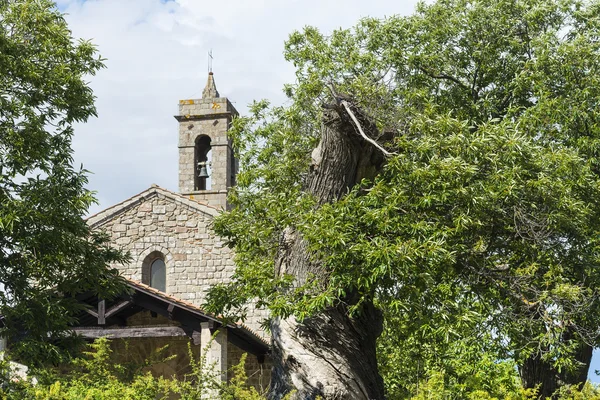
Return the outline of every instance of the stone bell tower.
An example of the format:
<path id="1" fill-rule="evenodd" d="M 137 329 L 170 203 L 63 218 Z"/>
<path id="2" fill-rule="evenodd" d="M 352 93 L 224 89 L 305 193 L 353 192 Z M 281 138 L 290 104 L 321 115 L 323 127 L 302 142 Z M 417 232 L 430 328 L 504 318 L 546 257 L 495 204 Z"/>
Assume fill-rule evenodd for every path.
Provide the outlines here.
<path id="1" fill-rule="evenodd" d="M 209 72 L 207 83 L 203 91 L 201 99 L 179 100 L 179 114 L 175 116 L 179 124 L 179 190 L 181 194 L 221 209 L 227 209 L 226 197 L 228 188 L 234 185 L 237 171 L 237 164 L 227 132 L 234 116 L 238 115 L 236 110 L 226 97 L 220 97 L 215 85 L 213 73 Z"/>

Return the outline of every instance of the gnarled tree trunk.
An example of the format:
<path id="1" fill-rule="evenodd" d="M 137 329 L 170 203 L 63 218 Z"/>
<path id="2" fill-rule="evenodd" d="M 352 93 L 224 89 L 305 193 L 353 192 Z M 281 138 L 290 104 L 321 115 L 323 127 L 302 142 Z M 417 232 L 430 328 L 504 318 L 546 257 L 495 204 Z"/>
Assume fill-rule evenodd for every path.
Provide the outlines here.
<path id="1" fill-rule="evenodd" d="M 318 395 L 326 399 L 384 399 L 383 382 L 378 372 L 376 356 L 376 340 L 382 330 L 382 313 L 371 303 L 365 302 L 357 316 L 349 317 L 344 306 L 329 308 L 312 317 L 299 322 L 295 318 L 275 319 L 271 323 L 274 363 L 271 391 L 271 399 L 280 399 L 287 393 L 295 389 L 294 399 L 315 399 Z M 362 137 L 346 108 L 348 104 L 338 98 L 338 103 L 326 108 L 320 144 L 313 152 L 313 163 L 305 184 L 305 189 L 316 197 L 321 205 L 339 199 L 364 177 L 372 177 L 379 171 L 384 161 L 381 151 Z M 290 227 L 283 233 L 276 265 L 276 274 L 292 274 L 296 279 L 299 286 L 312 274 L 327 276 L 319 262 L 310 258 L 306 242 L 299 233 Z M 351 108 L 351 112 L 357 119 L 365 134 L 372 138 L 377 138 L 377 129 L 357 108 Z M 357 304 L 350 293 L 344 300 L 344 304 Z"/>

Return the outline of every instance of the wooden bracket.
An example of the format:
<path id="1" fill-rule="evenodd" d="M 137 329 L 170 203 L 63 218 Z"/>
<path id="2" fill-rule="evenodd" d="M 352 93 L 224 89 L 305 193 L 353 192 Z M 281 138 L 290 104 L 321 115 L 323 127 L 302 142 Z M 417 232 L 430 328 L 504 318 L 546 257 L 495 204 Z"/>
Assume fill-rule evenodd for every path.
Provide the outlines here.
<path id="1" fill-rule="evenodd" d="M 104 325 L 106 321 L 106 304 L 104 299 L 98 302 L 98 324 L 100 325 Z"/>
<path id="2" fill-rule="evenodd" d="M 108 310 L 106 310 L 106 304 L 105 300 L 100 300 L 98 303 L 98 307 L 96 311 L 89 309 L 84 310 L 89 314 L 97 318 L 99 325 L 103 325 L 106 323 L 106 319 L 116 314 L 128 306 L 133 303 L 130 301 L 124 301 L 112 307 Z"/>
<path id="3" fill-rule="evenodd" d="M 106 312 L 105 317 L 108 318 L 119 312 L 128 306 L 133 303 L 130 301 L 124 301 L 112 307 L 108 310 Z"/>

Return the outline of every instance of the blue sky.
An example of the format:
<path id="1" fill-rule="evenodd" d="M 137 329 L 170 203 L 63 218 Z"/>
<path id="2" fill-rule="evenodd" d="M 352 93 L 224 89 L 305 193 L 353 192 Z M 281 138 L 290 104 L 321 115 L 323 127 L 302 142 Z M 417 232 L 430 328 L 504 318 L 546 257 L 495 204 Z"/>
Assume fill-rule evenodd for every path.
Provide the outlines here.
<path id="1" fill-rule="evenodd" d="M 74 144 L 76 161 L 92 172 L 89 187 L 96 191 L 100 203 L 90 211 L 95 212 L 125 199 L 147 188 L 154 183 L 177 192 L 177 124 L 173 116 L 177 111 L 178 100 L 199 97 L 206 81 L 208 52 L 211 48 L 214 56 L 213 67 L 217 86 L 222 96 L 227 96 L 242 114 L 251 100 L 266 98 L 277 104 L 285 101 L 282 91 L 283 84 L 294 80 L 294 70 L 283 58 L 283 43 L 290 32 L 311 24 L 326 32 L 341 27 L 351 27 L 359 18 L 367 16 L 381 17 L 412 12 L 416 1 L 356 0 L 244 0 L 213 1 L 201 0 L 59 0 L 59 8 L 68 14 L 67 19 L 75 36 L 92 40 L 106 59 L 107 68 L 89 79 L 97 97 L 99 117 L 77 127 Z M 595 354 L 589 378 L 600 383 L 593 369 L 600 369 L 600 354 Z"/>

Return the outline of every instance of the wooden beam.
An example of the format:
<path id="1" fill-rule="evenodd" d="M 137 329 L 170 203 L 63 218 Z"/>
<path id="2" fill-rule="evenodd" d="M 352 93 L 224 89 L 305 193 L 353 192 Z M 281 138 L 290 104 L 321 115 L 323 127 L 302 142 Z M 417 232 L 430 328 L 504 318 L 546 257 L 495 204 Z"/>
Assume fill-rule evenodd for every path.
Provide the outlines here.
<path id="1" fill-rule="evenodd" d="M 90 309 L 86 309 L 85 311 L 89 314 L 96 318 L 98 318 L 98 313 Z"/>
<path id="2" fill-rule="evenodd" d="M 124 309 L 132 303 L 131 301 L 124 301 L 112 307 L 108 310 L 106 310 L 105 317 L 108 318 Z"/>
<path id="3" fill-rule="evenodd" d="M 105 311 L 106 305 L 105 300 L 100 300 L 98 304 L 98 324 L 100 325 L 104 325 L 105 323 L 105 317 L 106 319 Z"/>
<path id="4" fill-rule="evenodd" d="M 138 292 L 134 298 L 134 303 L 139 306 L 153 312 L 168 318 L 169 314 L 167 307 L 165 307 L 165 302 L 158 299 L 153 296 L 149 296 L 145 293 Z M 194 330 L 200 331 L 200 318 L 196 315 L 179 306 L 175 305 L 174 312 L 177 314 L 176 319 L 189 334 L 191 336 Z"/>
<path id="5" fill-rule="evenodd" d="M 139 300 L 141 294 L 143 298 L 144 297 L 149 297 L 153 298 L 157 300 L 163 304 L 173 304 L 176 309 L 185 311 L 191 314 L 193 314 L 203 319 L 211 320 L 215 322 L 219 326 L 221 325 L 221 321 L 214 317 L 203 313 L 196 310 L 188 309 L 185 305 L 174 303 L 158 295 L 148 292 L 142 292 L 139 288 L 134 299 L 134 302 L 143 306 Z M 168 317 L 168 313 L 160 311 L 155 311 L 157 313 Z"/>
<path id="6" fill-rule="evenodd" d="M 228 330 L 228 341 L 239 348 L 243 351 L 248 353 L 253 354 L 259 357 L 269 352 L 269 347 L 261 342 L 253 342 L 249 341 L 247 337 L 243 337 L 237 329 L 233 328 Z"/>
<path id="7" fill-rule="evenodd" d="M 73 332 L 85 338 L 94 339 L 103 337 L 114 338 L 133 338 L 156 337 L 177 337 L 188 336 L 181 327 L 166 326 L 164 327 L 137 327 L 115 328 L 103 328 L 99 329 L 95 328 L 73 328 Z"/>

